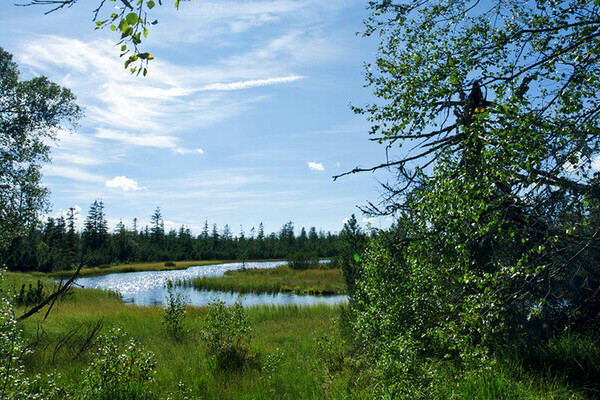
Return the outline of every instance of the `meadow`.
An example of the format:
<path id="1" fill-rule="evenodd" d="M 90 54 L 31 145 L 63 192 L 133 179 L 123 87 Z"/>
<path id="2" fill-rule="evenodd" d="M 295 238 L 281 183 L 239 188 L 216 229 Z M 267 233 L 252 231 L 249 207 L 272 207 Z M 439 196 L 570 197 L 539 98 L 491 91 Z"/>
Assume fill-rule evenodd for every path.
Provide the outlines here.
<path id="1" fill-rule="evenodd" d="M 210 290 L 227 291 L 243 293 L 275 293 L 279 292 L 288 293 L 322 295 L 345 294 L 345 287 L 340 269 L 316 269 L 294 270 L 287 265 L 283 265 L 273 269 L 245 269 L 226 271 L 223 277 L 199 277 L 192 280 L 191 285 L 200 290 Z"/>
<path id="2" fill-rule="evenodd" d="M 232 367 L 217 364 L 205 339 L 206 323 L 209 319 L 210 307 L 185 307 L 181 335 L 174 336 L 165 328 L 164 307 L 125 305 L 115 292 L 74 288 L 58 301 L 46 317 L 43 311 L 20 323 L 24 340 L 31 352 L 25 359 L 27 375 L 54 373 L 55 385 L 71 395 L 63 398 L 94 399 L 104 397 L 86 397 L 83 388 L 90 385 L 89 370 L 97 358 L 98 339 L 120 328 L 120 343 L 126 354 L 133 354 L 131 349 L 152 353 L 153 380 L 142 385 L 123 399 L 355 399 L 380 398 L 377 385 L 378 378 L 368 368 L 369 361 L 360 357 L 360 352 L 345 340 L 339 329 L 343 306 L 265 306 L 244 308 L 250 330 L 242 364 Z M 597 382 L 600 366 L 600 353 L 598 341 L 572 335 L 563 335 L 545 345 L 528 349 L 507 349 L 496 354 L 494 361 L 483 366 L 459 366 L 451 362 L 424 359 L 419 361 L 437 373 L 429 377 L 426 392 L 410 392 L 410 388 L 396 388 L 398 395 L 392 398 L 454 399 L 598 399 Z M 2 284 L 2 290 L 18 290 L 24 285 L 36 289 L 38 279 L 45 295 L 55 284 L 51 278 L 8 272 Z M 27 306 L 17 306 L 16 314 L 20 316 Z"/>

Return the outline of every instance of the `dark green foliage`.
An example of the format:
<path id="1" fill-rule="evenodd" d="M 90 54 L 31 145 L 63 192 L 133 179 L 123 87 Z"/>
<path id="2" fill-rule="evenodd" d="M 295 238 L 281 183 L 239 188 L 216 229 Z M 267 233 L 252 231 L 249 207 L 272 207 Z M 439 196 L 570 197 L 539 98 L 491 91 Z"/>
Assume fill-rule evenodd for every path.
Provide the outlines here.
<path id="1" fill-rule="evenodd" d="M 360 266 L 360 258 L 367 244 L 367 237 L 362 231 L 358 223 L 354 214 L 352 214 L 351 218 L 346 222 L 339 236 L 338 247 L 338 254 L 337 261 L 342 271 L 347 289 L 348 294 L 353 297 Z"/>
<path id="2" fill-rule="evenodd" d="M 202 338 L 209 353 L 213 359 L 216 368 L 226 370 L 239 370 L 253 360 L 254 356 L 251 352 L 251 326 L 246 312 L 241 303 L 237 302 L 232 306 L 228 308 L 222 301 L 218 301 L 209 305 L 202 334 Z"/>
<path id="3" fill-rule="evenodd" d="M 548 373 L 562 378 L 576 387 L 582 387 L 591 394 L 600 392 L 600 340 L 597 332 L 590 335 L 575 334 L 567 333 L 560 334 L 553 338 L 548 343 L 534 345 L 524 348 L 519 356 L 523 358 L 525 365 L 543 373 Z"/>
<path id="4" fill-rule="evenodd" d="M 303 270 L 317 268 L 319 265 L 319 261 L 315 253 L 299 251 L 290 255 L 287 260 L 289 267 L 295 270 Z"/>
<path id="5" fill-rule="evenodd" d="M 21 288 L 15 296 L 14 301 L 15 305 L 20 306 L 24 305 L 29 306 L 35 305 L 39 303 L 44 299 L 46 295 L 44 292 L 44 286 L 39 279 L 35 287 L 31 284 L 29 284 L 27 289 L 25 289 L 25 284 L 22 284 Z"/>
<path id="6" fill-rule="evenodd" d="M 26 81 L 20 81 L 18 66 L 12 59 L 12 55 L 0 48 L 0 227 L 0 251 L 4 251 L 15 237 L 22 236 L 32 224 L 36 222 L 40 212 L 45 209 L 48 190 L 41 185 L 41 164 L 49 161 L 50 141 L 55 139 L 56 129 L 67 123 L 74 123 L 81 114 L 81 110 L 75 103 L 75 97 L 70 91 L 51 82 L 43 76 Z"/>
<path id="7" fill-rule="evenodd" d="M 111 264 L 152 261 L 165 261 L 165 267 L 176 266 L 174 261 L 191 260 L 224 260 L 285 259 L 296 252 L 311 263 L 319 258 L 336 256 L 337 250 L 336 245 L 338 236 L 323 232 L 317 233 L 315 228 L 311 228 L 308 235 L 303 237 L 302 231 L 297 239 L 294 235 L 292 223 L 286 223 L 282 229 L 283 235 L 272 234 L 265 238 L 262 223 L 256 235 L 253 227 L 251 236 L 246 236 L 243 231 L 235 238 L 227 226 L 221 235 L 215 224 L 211 236 L 208 232 L 208 222 L 199 236 L 194 236 L 189 228 L 182 226 L 178 231 L 172 230 L 165 234 L 162 224 L 162 216 L 155 213 L 153 229 L 147 227 L 139 232 L 134 222 L 134 229 L 127 229 L 121 220 L 112 232 L 108 231 L 103 201 L 97 199 L 90 207 L 83 232 L 76 232 L 72 217 L 64 218 L 48 218 L 44 226 L 31 226 L 26 235 L 12 240 L 8 249 L 0 253 L 3 261 L 10 270 L 30 271 L 34 270 L 48 272 L 59 270 L 71 270 L 81 262 L 90 267 L 100 267 Z"/>
<path id="8" fill-rule="evenodd" d="M 399 221 L 397 228 L 374 239 L 361 258 L 349 319 L 357 343 L 391 391 L 409 387 L 416 393 L 396 392 L 399 397 L 426 397 L 430 371 L 424 360 L 445 360 L 473 369 L 488 362 L 500 346 L 543 343 L 564 330 L 587 332 L 597 330 L 600 310 L 599 224 L 600 175 L 597 164 L 600 147 L 600 80 L 597 73 L 600 62 L 600 3 L 581 1 L 489 2 L 440 0 L 413 2 L 373 1 L 365 35 L 382 35 L 376 62 L 369 67 L 366 77 L 378 101 L 354 110 L 371 120 L 373 139 L 389 145 L 407 146 L 411 151 L 391 155 L 387 162 L 372 169 L 395 167 L 398 181 L 386 185 L 385 203 L 367 207 L 372 213 L 393 214 Z"/>

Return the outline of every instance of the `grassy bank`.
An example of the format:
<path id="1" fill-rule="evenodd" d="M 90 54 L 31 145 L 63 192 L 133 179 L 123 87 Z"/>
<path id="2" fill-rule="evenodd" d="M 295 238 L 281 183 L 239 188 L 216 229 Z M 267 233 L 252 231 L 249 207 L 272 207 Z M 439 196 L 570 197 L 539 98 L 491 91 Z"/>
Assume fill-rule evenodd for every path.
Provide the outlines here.
<path id="1" fill-rule="evenodd" d="M 199 277 L 192 280 L 192 284 L 195 288 L 205 290 L 233 291 L 243 293 L 262 293 L 291 292 L 299 294 L 329 295 L 346 293 L 340 269 L 325 269 L 294 270 L 285 265 L 273 269 L 251 269 L 227 271 L 223 277 Z"/>
<path id="2" fill-rule="evenodd" d="M 159 262 L 137 263 L 129 264 L 109 265 L 101 267 L 82 268 L 80 272 L 80 276 L 96 276 L 117 273 L 147 271 L 159 271 L 184 269 L 193 266 L 211 265 L 229 263 L 242 262 L 238 260 L 204 260 L 200 261 L 180 261 L 167 263 L 167 267 L 165 262 Z M 56 271 L 47 275 L 57 278 L 68 278 L 72 275 L 74 271 L 71 270 L 67 271 Z M 255 260 L 258 261 L 278 261 L 276 260 Z"/>
<path id="3" fill-rule="evenodd" d="M 107 332 L 110 328 L 119 327 L 138 342 L 143 348 L 154 353 L 156 361 L 155 382 L 150 385 L 150 391 L 159 399 L 207 398 L 212 399 L 270 399 L 274 398 L 303 399 L 321 398 L 320 376 L 314 373 L 318 367 L 313 341 L 314 335 L 327 331 L 331 318 L 338 314 L 337 308 L 322 306 L 307 307 L 287 306 L 249 308 L 247 312 L 252 326 L 252 355 L 257 361 L 257 366 L 238 371 L 223 371 L 215 370 L 200 339 L 202 323 L 206 312 L 206 308 L 189 308 L 184 322 L 185 332 L 181 340 L 175 340 L 166 333 L 161 321 L 161 307 L 126 306 L 115 296 L 106 292 L 94 290 L 74 290 L 72 294 L 56 305 L 48 319 L 44 323 L 42 314 L 26 321 L 23 325 L 25 335 L 29 343 L 36 343 L 34 356 L 28 360 L 27 366 L 31 374 L 53 372 L 61 374 L 60 384 L 75 387 L 82 383 L 82 372 L 91 361 L 89 350 L 81 351 L 90 332 L 100 323 L 102 332 Z"/>
<path id="4" fill-rule="evenodd" d="M 307 307 L 289 305 L 252 307 L 246 309 L 252 330 L 251 351 L 248 357 L 255 361 L 241 370 L 218 370 L 211 361 L 206 345 L 202 340 L 202 327 L 207 317 L 207 308 L 188 307 L 184 324 L 184 333 L 179 340 L 169 335 L 162 323 L 162 308 L 124 305 L 114 293 L 100 290 L 74 289 L 58 302 L 45 321 L 43 312 L 21 323 L 26 341 L 34 352 L 25 359 L 28 374 L 60 373 L 59 386 L 77 389 L 83 386 L 83 373 L 93 360 L 94 342 L 87 342 L 92 332 L 108 333 L 111 328 L 119 328 L 146 350 L 153 352 L 156 363 L 154 380 L 143 399 L 341 399 L 370 399 L 382 394 L 374 376 L 369 374 L 368 361 L 363 360 L 344 343 L 337 325 L 331 322 L 340 316 L 340 308 L 322 305 Z M 526 352 L 507 351 L 483 369 L 473 366 L 460 366 L 440 360 L 426 359 L 421 360 L 433 373 L 427 393 L 410 392 L 410 388 L 396 388 L 397 395 L 388 398 L 435 399 L 595 399 L 598 393 L 586 386 L 596 378 L 600 356 L 598 343 L 580 337 L 567 335 L 547 345 L 541 345 Z M 37 278 L 24 274 L 8 274 L 0 287 L 36 286 Z M 17 316 L 26 308 L 19 307 Z"/>

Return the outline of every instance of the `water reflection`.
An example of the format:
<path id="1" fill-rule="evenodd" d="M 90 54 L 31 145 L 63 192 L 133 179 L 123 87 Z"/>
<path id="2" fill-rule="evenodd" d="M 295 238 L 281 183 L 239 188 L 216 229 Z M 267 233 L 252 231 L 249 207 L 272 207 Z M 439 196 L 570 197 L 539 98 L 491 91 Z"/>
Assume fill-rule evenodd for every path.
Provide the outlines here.
<path id="1" fill-rule="evenodd" d="M 222 276 L 226 271 L 247 268 L 274 268 L 287 262 L 281 261 L 274 262 L 263 262 L 233 263 L 192 267 L 182 270 L 160 271 L 148 271 L 112 274 L 101 276 L 79 278 L 75 283 L 87 288 L 96 288 L 112 290 L 118 292 L 125 303 L 131 303 L 141 305 L 162 305 L 166 298 L 165 284 L 168 280 L 177 281 L 183 281 L 202 276 Z M 274 305 L 293 304 L 306 305 L 321 303 L 334 304 L 346 301 L 346 296 L 342 295 L 334 296 L 321 296 L 299 295 L 287 293 L 265 294 L 256 294 L 248 293 L 239 298 L 244 306 L 269 304 Z M 196 306 L 202 306 L 218 299 L 230 305 L 234 303 L 238 297 L 237 293 L 197 290 L 192 287 L 177 287 L 176 291 L 185 297 L 187 303 Z"/>

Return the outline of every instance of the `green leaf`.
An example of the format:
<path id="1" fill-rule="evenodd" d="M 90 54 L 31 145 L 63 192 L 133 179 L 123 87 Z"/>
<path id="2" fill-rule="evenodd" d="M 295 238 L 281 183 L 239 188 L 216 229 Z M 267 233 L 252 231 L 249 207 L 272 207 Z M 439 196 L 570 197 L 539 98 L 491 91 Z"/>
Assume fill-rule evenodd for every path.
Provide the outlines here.
<path id="1" fill-rule="evenodd" d="M 132 12 L 128 14 L 125 19 L 129 25 L 134 25 L 138 23 L 139 21 L 139 17 L 137 13 L 133 12 Z"/>
<path id="2" fill-rule="evenodd" d="M 149 0 L 147 3 L 147 7 L 150 9 L 152 9 L 156 4 L 153 0 Z"/>
<path id="3" fill-rule="evenodd" d="M 126 45 L 122 45 L 121 47 L 121 51 L 125 51 L 127 48 L 127 46 Z"/>
<path id="4" fill-rule="evenodd" d="M 175 8 L 179 8 L 180 2 L 180 0 L 176 0 L 174 4 Z"/>
<path id="5" fill-rule="evenodd" d="M 144 37 L 147 38 L 149 32 L 148 29 L 144 27 L 143 32 Z"/>

